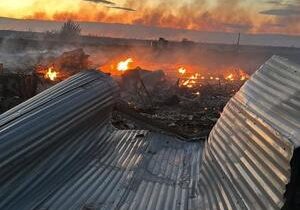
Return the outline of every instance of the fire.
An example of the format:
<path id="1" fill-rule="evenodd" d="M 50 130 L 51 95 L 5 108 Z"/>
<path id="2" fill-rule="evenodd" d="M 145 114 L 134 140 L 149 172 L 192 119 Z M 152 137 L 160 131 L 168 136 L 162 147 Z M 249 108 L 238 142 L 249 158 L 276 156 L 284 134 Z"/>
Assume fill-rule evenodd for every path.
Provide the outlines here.
<path id="1" fill-rule="evenodd" d="M 192 75 L 185 80 L 183 80 L 182 85 L 183 86 L 187 87 L 188 88 L 192 88 L 196 86 L 198 77 L 201 76 L 197 73 L 196 73 Z"/>
<path id="2" fill-rule="evenodd" d="M 185 81 L 184 81 L 182 85 L 185 86 L 189 85 L 190 81 L 191 80 L 187 80 Z"/>
<path id="3" fill-rule="evenodd" d="M 58 72 L 54 70 L 54 68 L 53 67 L 49 67 L 45 75 L 46 80 L 47 79 L 51 79 L 49 80 L 54 81 L 57 79 Z"/>
<path id="4" fill-rule="evenodd" d="M 197 73 L 193 75 L 189 78 L 192 80 L 196 80 L 198 78 L 199 74 Z"/>
<path id="5" fill-rule="evenodd" d="M 128 58 L 127 60 L 119 62 L 117 65 L 117 69 L 118 71 L 122 71 L 123 72 L 128 70 L 129 68 L 129 64 L 133 62 L 133 59 L 132 58 Z"/>
<path id="6" fill-rule="evenodd" d="M 250 77 L 244 70 L 240 69 L 229 69 L 231 70 L 226 72 L 230 72 L 225 76 L 224 75 L 225 80 L 233 81 L 236 80 L 244 81 L 250 78 Z"/>
<path id="7" fill-rule="evenodd" d="M 234 80 L 234 76 L 231 72 L 231 74 L 224 78 L 227 80 L 233 81 Z"/>
<path id="8" fill-rule="evenodd" d="M 186 69 L 183 67 L 182 67 L 178 69 L 178 72 L 182 75 L 184 75 L 186 73 Z"/>

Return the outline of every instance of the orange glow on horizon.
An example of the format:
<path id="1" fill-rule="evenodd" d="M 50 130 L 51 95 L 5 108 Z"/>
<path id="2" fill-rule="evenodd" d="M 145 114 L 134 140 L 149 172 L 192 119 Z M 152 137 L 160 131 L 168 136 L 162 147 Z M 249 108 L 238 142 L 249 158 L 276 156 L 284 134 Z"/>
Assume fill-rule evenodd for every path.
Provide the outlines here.
<path id="1" fill-rule="evenodd" d="M 282 24 L 282 18 L 270 15 L 264 15 L 260 13 L 261 9 L 260 7 L 264 8 L 262 3 L 257 0 L 253 5 L 246 1 L 242 1 L 237 4 L 231 4 L 225 1 L 218 0 L 214 3 L 210 3 L 196 0 L 190 0 L 186 2 L 177 0 L 171 2 L 159 0 L 147 1 L 131 1 L 117 2 L 119 7 L 124 7 L 125 9 L 119 9 L 107 8 L 109 5 L 101 3 L 96 4 L 92 2 L 80 0 L 54 0 L 50 1 L 46 0 L 12 0 L 8 1 L 0 1 L 1 16 L 6 17 L 24 19 L 55 20 L 64 21 L 68 19 L 72 19 L 76 21 L 83 21 L 113 23 L 134 24 L 185 29 L 189 29 L 211 31 L 238 32 L 265 33 L 271 33 L 294 34 L 299 35 L 300 31 L 300 24 L 296 21 L 287 21 Z M 137 11 L 127 11 L 126 7 Z M 286 27 L 278 27 L 283 24 Z M 170 3 L 172 3 L 172 7 L 169 7 Z"/>

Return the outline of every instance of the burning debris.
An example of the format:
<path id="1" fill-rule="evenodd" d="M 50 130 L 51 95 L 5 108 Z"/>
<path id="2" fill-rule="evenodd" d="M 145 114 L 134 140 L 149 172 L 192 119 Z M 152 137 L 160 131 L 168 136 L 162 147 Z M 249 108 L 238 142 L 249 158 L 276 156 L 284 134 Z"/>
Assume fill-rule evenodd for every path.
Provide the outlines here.
<path id="1" fill-rule="evenodd" d="M 245 81 L 240 75 L 231 74 L 230 79 L 225 76 L 200 75 L 199 73 L 191 74 L 184 68 L 178 68 L 179 76 L 175 82 L 161 71 L 150 71 L 139 68 L 128 70 L 123 73 L 120 81 L 122 106 L 121 111 L 117 111 L 114 115 L 113 124 L 120 128 L 144 128 L 146 122 L 146 128 L 159 128 L 164 131 L 169 131 L 187 138 L 193 139 L 200 136 L 204 138 L 209 132 L 214 125 L 228 100 L 238 91 Z M 246 74 L 242 74 L 247 78 Z"/>
<path id="2" fill-rule="evenodd" d="M 178 72 L 182 75 L 184 75 L 186 73 L 186 69 L 184 67 L 180 67 L 178 70 Z"/>
<path id="3" fill-rule="evenodd" d="M 132 58 L 128 58 L 128 59 L 124 61 L 120 61 L 117 66 L 117 70 L 123 72 L 127 71 L 129 68 L 129 64 L 133 62 Z"/>
<path id="4" fill-rule="evenodd" d="M 218 119 L 223 108 L 231 97 L 242 85 L 250 76 L 240 69 L 226 69 L 214 74 L 202 72 L 195 72 L 195 68 L 189 68 L 188 65 L 182 65 L 178 68 L 174 68 L 174 72 L 159 70 L 153 71 L 147 70 L 137 66 L 139 60 L 129 56 L 114 60 L 98 69 L 111 74 L 114 79 L 119 83 L 121 91 L 120 103 L 113 115 L 113 124 L 117 127 L 122 129 L 127 128 L 142 128 L 146 126 L 148 128 L 161 130 L 179 134 L 185 138 L 205 137 Z M 40 77 L 39 85 L 36 92 L 39 92 L 73 75 L 82 70 L 87 69 L 91 66 L 88 55 L 81 49 L 65 52 L 57 57 L 44 60 L 37 66 L 35 71 Z"/>
<path id="5" fill-rule="evenodd" d="M 54 69 L 53 67 L 49 67 L 44 77 L 46 78 L 44 79 L 50 79 L 51 81 L 55 81 L 57 78 L 59 72 L 55 70 Z"/>
<path id="6" fill-rule="evenodd" d="M 46 79 L 48 79 L 52 81 L 60 81 L 65 79 L 81 71 L 90 67 L 89 55 L 85 54 L 85 52 L 81 49 L 76 49 L 76 50 L 65 52 L 61 55 L 57 57 L 47 60 L 44 61 L 36 67 L 36 72 L 41 75 Z"/>
<path id="7" fill-rule="evenodd" d="M 236 70 L 235 73 L 232 73 L 220 75 L 213 75 L 209 74 L 205 75 L 206 74 L 195 73 L 193 74 L 188 72 L 185 68 L 182 67 L 178 69 L 179 77 L 179 86 L 181 87 L 192 88 L 201 86 L 209 84 L 219 84 L 221 87 L 222 83 L 228 83 L 228 81 L 239 81 L 237 80 L 243 81 L 248 80 L 250 76 L 244 71 L 240 69 Z"/>

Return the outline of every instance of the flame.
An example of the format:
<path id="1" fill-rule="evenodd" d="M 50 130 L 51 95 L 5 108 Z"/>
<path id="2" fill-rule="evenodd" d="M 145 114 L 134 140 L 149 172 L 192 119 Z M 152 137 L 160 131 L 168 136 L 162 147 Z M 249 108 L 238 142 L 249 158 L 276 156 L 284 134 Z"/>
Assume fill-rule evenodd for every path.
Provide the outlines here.
<path id="1" fill-rule="evenodd" d="M 117 65 L 117 69 L 118 71 L 122 71 L 123 72 L 128 70 L 129 68 L 129 64 L 133 62 L 133 59 L 132 58 L 128 58 L 127 60 L 119 62 Z"/>
<path id="2" fill-rule="evenodd" d="M 178 69 L 178 72 L 182 75 L 184 75 L 186 73 L 186 69 L 183 67 L 182 67 Z"/>
<path id="3" fill-rule="evenodd" d="M 234 76 L 231 72 L 231 74 L 224 78 L 227 80 L 233 81 L 234 80 Z"/>
<path id="4" fill-rule="evenodd" d="M 187 81 L 184 81 L 182 85 L 185 86 L 187 86 L 189 84 L 190 80 L 185 80 Z"/>
<path id="5" fill-rule="evenodd" d="M 190 77 L 191 80 L 197 80 L 199 75 L 197 72 L 196 74 L 195 74 L 191 76 Z"/>
<path id="6" fill-rule="evenodd" d="M 233 81 L 236 80 L 244 81 L 250 78 L 250 77 L 244 70 L 240 69 L 231 69 L 228 71 L 226 72 L 229 72 L 227 76 L 224 76 L 225 80 Z"/>
<path id="7" fill-rule="evenodd" d="M 46 80 L 47 79 L 51 79 L 49 80 L 54 81 L 57 79 L 58 72 L 54 70 L 54 68 L 53 67 L 49 67 L 45 75 Z"/>
<path id="8" fill-rule="evenodd" d="M 246 80 L 246 76 L 243 76 L 239 79 L 242 81 Z"/>
<path id="9" fill-rule="evenodd" d="M 184 79 L 181 86 L 184 86 L 188 88 L 192 88 L 196 86 L 198 77 L 201 75 L 197 73 L 196 73 L 192 75 L 185 80 Z"/>

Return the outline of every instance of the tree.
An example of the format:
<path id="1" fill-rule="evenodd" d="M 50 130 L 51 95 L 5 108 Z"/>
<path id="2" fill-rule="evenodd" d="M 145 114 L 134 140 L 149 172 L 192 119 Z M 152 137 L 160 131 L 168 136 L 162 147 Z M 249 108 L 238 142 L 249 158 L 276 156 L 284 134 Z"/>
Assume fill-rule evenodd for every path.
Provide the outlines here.
<path id="1" fill-rule="evenodd" d="M 71 20 L 68 20 L 68 21 L 64 23 L 60 30 L 59 34 L 61 39 L 66 40 L 73 40 L 77 39 L 80 35 L 81 31 L 81 29 L 80 25 Z"/>

